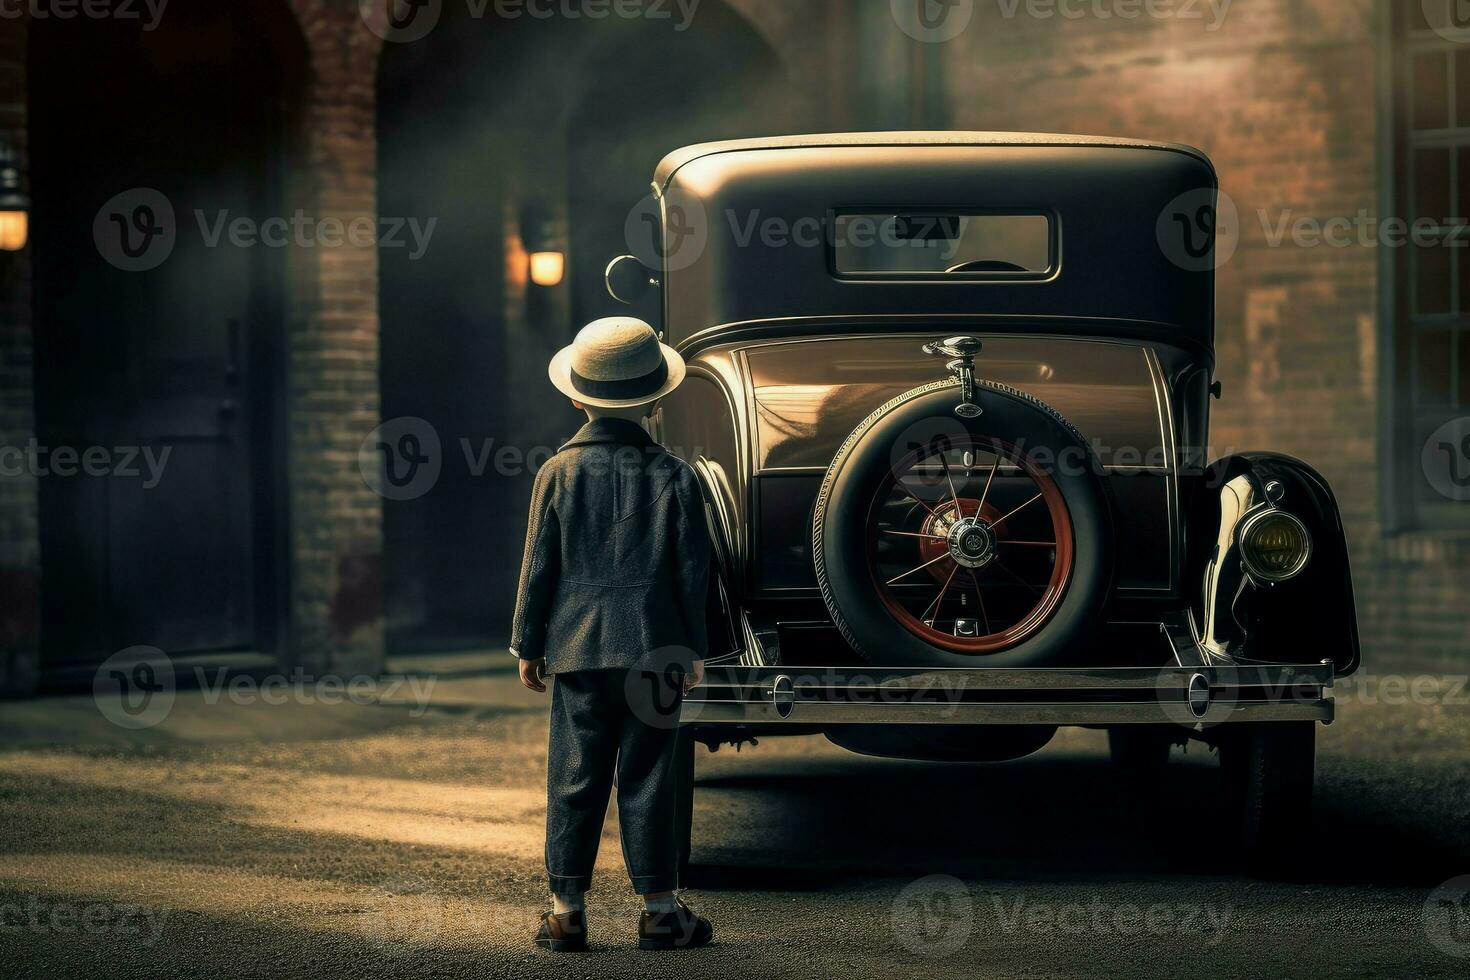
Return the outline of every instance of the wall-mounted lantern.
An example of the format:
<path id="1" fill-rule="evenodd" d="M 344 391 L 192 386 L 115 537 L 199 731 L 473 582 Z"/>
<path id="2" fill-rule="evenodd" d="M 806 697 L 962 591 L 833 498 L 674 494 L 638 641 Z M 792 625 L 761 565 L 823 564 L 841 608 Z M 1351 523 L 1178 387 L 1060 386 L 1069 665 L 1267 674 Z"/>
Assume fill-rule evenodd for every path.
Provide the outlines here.
<path id="1" fill-rule="evenodd" d="M 565 253 L 558 251 L 536 251 L 529 253 L 529 273 L 531 281 L 537 286 L 552 287 L 561 284 L 565 273 Z"/>
<path id="2" fill-rule="evenodd" d="M 14 154 L 8 139 L 0 135 L 0 251 L 16 252 L 24 249 L 28 240 L 28 232 L 30 201 L 23 188 L 20 173 L 15 161 Z"/>
<path id="3" fill-rule="evenodd" d="M 528 256 L 528 277 L 533 284 L 543 287 L 553 287 L 561 284 L 565 276 L 566 254 L 564 239 L 557 224 L 544 206 L 539 204 L 526 205 L 521 214 L 521 235 L 524 248 Z"/>

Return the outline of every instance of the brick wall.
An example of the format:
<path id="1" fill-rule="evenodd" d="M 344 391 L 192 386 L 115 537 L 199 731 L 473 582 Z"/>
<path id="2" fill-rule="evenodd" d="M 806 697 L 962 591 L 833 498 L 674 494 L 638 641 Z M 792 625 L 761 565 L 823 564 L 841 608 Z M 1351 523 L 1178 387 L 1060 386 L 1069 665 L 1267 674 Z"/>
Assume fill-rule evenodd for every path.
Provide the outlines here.
<path id="1" fill-rule="evenodd" d="M 1241 248 L 1220 273 L 1218 353 L 1226 397 L 1215 412 L 1216 449 L 1267 448 L 1293 453 L 1320 467 L 1338 491 L 1348 523 L 1365 638 L 1374 653 L 1406 649 L 1443 657 L 1462 656 L 1470 640 L 1461 610 L 1470 598 L 1469 549 L 1452 537 L 1383 535 L 1378 502 L 1376 255 L 1369 249 L 1271 247 L 1257 215 L 1349 216 L 1376 206 L 1374 0 L 1237 0 L 1217 25 L 1208 3 L 1193 6 L 1203 19 L 1098 18 L 1086 4 L 1081 18 L 1031 16 L 1054 6 L 975 0 L 973 22 L 958 38 L 937 46 L 946 114 L 952 127 L 1139 135 L 1192 143 L 1211 153 L 1243 218 Z M 364 485 L 357 468 L 357 448 L 379 420 L 377 251 L 346 248 L 298 250 L 291 256 L 286 438 L 289 512 L 290 638 L 286 659 L 317 669 L 369 669 L 382 658 L 382 502 Z M 288 208 L 348 220 L 377 212 L 374 86 L 382 41 L 362 23 L 355 0 L 288 0 L 311 54 Z M 727 0 L 782 56 L 796 101 L 831 130 L 864 116 L 853 53 L 859 50 L 853 0 Z M 17 652 L 35 652 L 38 555 L 34 480 L 0 481 L 0 680 Z M 28 264 L 23 254 L 0 262 L 0 445 L 23 444 L 31 432 Z M 0 38 L 0 128 L 24 134 L 24 23 L 9 22 Z M 936 52 L 914 41 L 910 61 L 925 64 Z"/>
<path id="2" fill-rule="evenodd" d="M 0 694 L 24 694 L 35 687 L 38 663 L 39 584 L 38 484 L 33 474 L 13 472 L 18 464 L 8 458 L 0 475 Z M 35 435 L 33 399 L 29 252 L 0 253 L 0 450 L 22 447 Z M 0 134 L 15 150 L 21 171 L 26 170 L 26 20 L 6 21 L 0 36 Z"/>
<path id="3" fill-rule="evenodd" d="M 1453 536 L 1383 534 L 1379 508 L 1377 253 L 1373 248 L 1270 246 L 1261 218 L 1355 216 L 1361 208 L 1377 213 L 1376 14 L 1374 0 L 1256 0 L 1235 3 L 1213 31 L 1207 3 L 1196 6 L 1204 20 L 1033 17 L 1025 0 L 1007 17 L 1011 5 L 976 0 L 974 21 L 960 37 L 942 46 L 954 128 L 1051 131 L 1148 137 L 1194 144 L 1211 155 L 1242 218 L 1241 247 L 1218 275 L 1218 373 L 1226 393 L 1212 420 L 1215 449 L 1271 449 L 1295 455 L 1317 466 L 1337 490 L 1348 527 L 1362 629 L 1369 656 L 1409 652 L 1448 661 L 1470 650 L 1470 548 Z"/>
<path id="4" fill-rule="evenodd" d="M 371 670 L 381 663 L 383 644 L 381 581 L 382 549 L 382 501 L 363 483 L 358 466 L 358 447 L 379 422 L 378 353 L 378 277 L 376 248 L 349 247 L 296 250 L 292 256 L 288 333 L 287 440 L 290 575 L 291 579 L 289 659 L 312 670 Z M 291 178 L 289 210 L 345 221 L 377 215 L 374 87 L 380 39 L 364 26 L 353 0 L 290 0 L 312 57 L 301 125 L 300 165 Z"/>

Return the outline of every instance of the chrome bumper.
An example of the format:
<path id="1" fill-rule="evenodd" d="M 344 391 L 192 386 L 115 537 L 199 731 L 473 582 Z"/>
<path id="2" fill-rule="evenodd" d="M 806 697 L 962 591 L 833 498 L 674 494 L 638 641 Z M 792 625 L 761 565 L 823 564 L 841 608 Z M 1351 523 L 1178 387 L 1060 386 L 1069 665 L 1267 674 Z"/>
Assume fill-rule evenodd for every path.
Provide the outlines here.
<path id="1" fill-rule="evenodd" d="M 1126 724 L 1177 724 L 1193 729 L 1224 723 L 1333 720 L 1332 663 L 1265 666 L 1210 665 L 1073 669 L 965 668 L 923 669 L 759 667 L 711 667 L 703 684 L 685 699 L 680 723 L 700 727 L 793 727 L 817 729 L 841 725 L 907 724 L 1108 726 Z"/>

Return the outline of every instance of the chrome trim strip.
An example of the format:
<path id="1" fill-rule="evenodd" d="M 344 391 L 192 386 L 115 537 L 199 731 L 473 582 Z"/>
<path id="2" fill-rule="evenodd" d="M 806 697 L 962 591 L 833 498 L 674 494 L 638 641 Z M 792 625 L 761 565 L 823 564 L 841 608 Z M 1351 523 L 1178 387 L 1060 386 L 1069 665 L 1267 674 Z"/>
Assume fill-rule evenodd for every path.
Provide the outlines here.
<path id="1" fill-rule="evenodd" d="M 1165 591 L 1173 595 L 1180 589 L 1182 528 L 1181 507 L 1178 474 L 1177 438 L 1174 421 L 1172 398 L 1167 379 L 1156 350 L 1145 346 L 1145 355 L 1155 386 L 1156 403 L 1160 421 L 1160 432 L 1168 474 L 1166 498 L 1169 535 L 1168 587 L 1164 590 L 1152 589 L 1138 591 Z"/>
<path id="2" fill-rule="evenodd" d="M 1278 690 L 1331 687 L 1335 669 L 1330 662 L 1309 664 L 1235 665 L 1228 664 L 1151 667 L 1069 668 L 851 668 L 783 666 L 777 670 L 735 672 L 711 668 L 699 690 L 765 690 L 777 672 L 791 678 L 798 692 L 902 690 L 907 691 L 1009 691 L 1034 690 L 1038 692 L 1111 690 L 1130 691 L 1153 689 L 1161 693 L 1186 692 L 1192 677 L 1202 673 L 1214 690 L 1256 687 Z"/>
<path id="3" fill-rule="evenodd" d="M 766 467 L 754 472 L 755 476 L 775 475 L 780 476 L 793 476 L 797 475 L 824 476 L 828 467 L 808 466 L 784 466 L 782 467 Z M 1171 467 L 1140 464 L 1105 464 L 1101 467 L 1105 472 L 1150 473 L 1170 474 L 1174 472 Z M 1011 470 L 1019 470 L 1015 466 Z"/>
<path id="4" fill-rule="evenodd" d="M 748 724 L 809 726 L 895 724 L 1013 725 L 1030 724 L 1076 726 L 1134 724 L 1181 724 L 1180 712 L 1190 710 L 1183 702 L 1163 703 L 952 703 L 936 702 L 865 704 L 801 701 L 790 704 L 744 701 L 686 701 L 680 723 L 699 726 L 743 725 Z M 1310 702 L 1241 701 L 1229 706 L 1228 712 L 1209 720 L 1210 724 L 1300 721 L 1332 722 L 1334 715 L 1334 700 L 1326 698 Z M 1210 708 L 1216 712 L 1219 701 Z"/>

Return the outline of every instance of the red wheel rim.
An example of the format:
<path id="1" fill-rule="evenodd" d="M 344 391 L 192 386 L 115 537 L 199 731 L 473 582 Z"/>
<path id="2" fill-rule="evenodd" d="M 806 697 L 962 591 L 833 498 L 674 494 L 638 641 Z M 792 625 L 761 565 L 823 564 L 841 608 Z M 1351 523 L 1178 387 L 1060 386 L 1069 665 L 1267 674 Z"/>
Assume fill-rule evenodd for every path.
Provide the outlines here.
<path id="1" fill-rule="evenodd" d="M 988 437 L 973 436 L 943 446 L 920 449 L 893 465 L 873 495 L 866 525 L 868 564 L 873 586 L 888 612 L 911 633 L 934 646 L 956 653 L 980 656 L 1009 650 L 1037 633 L 1055 613 L 1070 581 L 1075 555 L 1073 528 L 1066 502 L 1054 479 L 1009 443 Z"/>

